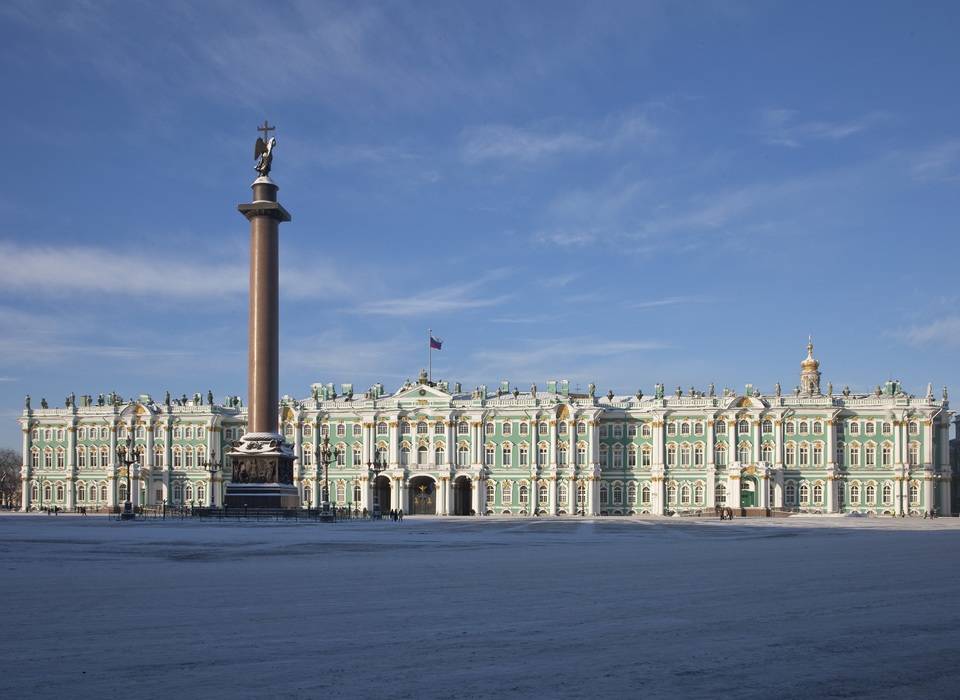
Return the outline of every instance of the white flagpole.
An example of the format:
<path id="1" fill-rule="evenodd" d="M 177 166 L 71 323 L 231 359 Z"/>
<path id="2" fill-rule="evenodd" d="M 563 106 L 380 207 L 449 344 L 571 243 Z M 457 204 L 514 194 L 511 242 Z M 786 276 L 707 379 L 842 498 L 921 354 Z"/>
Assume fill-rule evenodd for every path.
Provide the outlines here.
<path id="1" fill-rule="evenodd" d="M 432 329 L 428 329 L 428 381 L 432 381 Z"/>

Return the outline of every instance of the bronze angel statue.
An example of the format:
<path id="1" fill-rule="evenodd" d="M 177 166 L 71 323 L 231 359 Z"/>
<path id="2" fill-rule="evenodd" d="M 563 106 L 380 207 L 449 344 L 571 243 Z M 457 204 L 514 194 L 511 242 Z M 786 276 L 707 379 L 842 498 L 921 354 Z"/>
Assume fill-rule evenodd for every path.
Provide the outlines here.
<path id="1" fill-rule="evenodd" d="M 255 146 L 255 158 L 258 162 L 254 169 L 263 177 L 268 177 L 271 169 L 272 161 L 272 152 L 276 145 L 276 138 L 271 136 L 267 142 L 262 137 L 258 137 Z"/>

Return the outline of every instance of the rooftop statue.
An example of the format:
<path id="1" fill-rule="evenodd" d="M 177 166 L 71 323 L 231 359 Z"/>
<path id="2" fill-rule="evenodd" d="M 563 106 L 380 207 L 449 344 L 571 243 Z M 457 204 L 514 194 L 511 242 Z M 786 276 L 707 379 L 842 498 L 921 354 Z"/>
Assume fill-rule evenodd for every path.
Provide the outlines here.
<path id="1" fill-rule="evenodd" d="M 262 177 L 268 177 L 272 166 L 272 152 L 276 145 L 276 141 L 275 137 L 270 137 L 269 132 L 275 130 L 275 127 L 270 127 L 266 119 L 264 125 L 259 127 L 257 131 L 264 131 L 264 137 L 258 137 L 255 146 L 255 158 L 257 162 L 255 169 Z"/>

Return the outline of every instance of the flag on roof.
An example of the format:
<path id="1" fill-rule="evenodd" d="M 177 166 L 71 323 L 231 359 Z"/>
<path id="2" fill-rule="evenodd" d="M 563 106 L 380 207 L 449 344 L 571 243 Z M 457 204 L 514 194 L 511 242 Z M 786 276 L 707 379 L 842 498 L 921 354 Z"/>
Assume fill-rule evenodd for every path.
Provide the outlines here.
<path id="1" fill-rule="evenodd" d="M 441 350 L 442 344 L 442 340 L 438 339 L 431 335 L 430 336 L 429 341 L 431 349 Z"/>

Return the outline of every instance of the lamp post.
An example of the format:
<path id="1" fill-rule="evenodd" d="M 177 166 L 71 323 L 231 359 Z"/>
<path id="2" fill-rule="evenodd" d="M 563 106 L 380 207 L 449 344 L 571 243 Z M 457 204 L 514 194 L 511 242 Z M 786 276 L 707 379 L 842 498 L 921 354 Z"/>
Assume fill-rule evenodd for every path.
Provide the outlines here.
<path id="1" fill-rule="evenodd" d="M 117 453 L 118 461 L 125 466 L 126 472 L 126 497 L 121 515 L 121 520 L 131 520 L 135 519 L 131 499 L 131 479 L 130 470 L 131 466 L 137 463 L 138 451 L 134 446 L 133 437 L 129 433 L 125 443 L 118 444 Z"/>
<path id="2" fill-rule="evenodd" d="M 367 463 L 368 470 L 372 475 L 373 485 L 376 486 L 376 481 L 380 474 L 387 469 L 387 463 L 385 458 L 378 449 L 374 449 L 374 460 Z M 378 500 L 376 504 L 380 513 L 382 513 L 382 508 Z M 371 518 L 372 516 L 372 509 L 371 507 Z M 373 492 L 376 493 L 375 487 Z"/>
<path id="3" fill-rule="evenodd" d="M 223 467 L 222 462 L 215 460 L 213 451 L 211 450 L 208 457 L 201 458 L 200 466 L 210 475 L 210 508 L 216 508 L 216 482 L 215 477 Z"/>
<path id="4" fill-rule="evenodd" d="M 315 449 L 316 463 L 323 466 L 324 474 L 324 489 L 321 501 L 321 506 L 324 513 L 328 513 L 330 505 L 329 500 L 329 485 L 328 472 L 330 463 L 335 457 L 334 452 L 330 446 L 329 437 L 325 436 Z"/>

